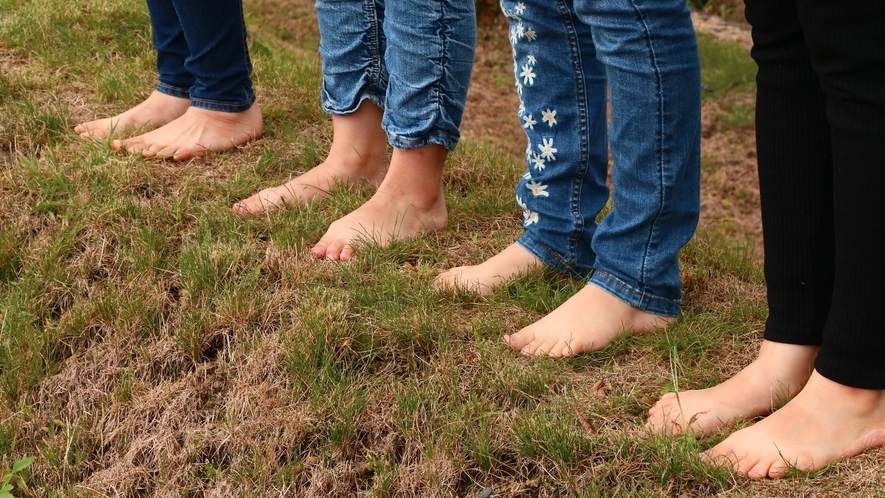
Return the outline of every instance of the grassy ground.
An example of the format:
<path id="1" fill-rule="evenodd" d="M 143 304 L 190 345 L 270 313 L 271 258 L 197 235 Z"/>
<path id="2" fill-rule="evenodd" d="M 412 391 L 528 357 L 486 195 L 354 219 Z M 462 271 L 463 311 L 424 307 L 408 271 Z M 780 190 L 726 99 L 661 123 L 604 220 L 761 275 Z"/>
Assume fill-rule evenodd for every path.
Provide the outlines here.
<path id="1" fill-rule="evenodd" d="M 0 483 L 21 457 L 36 457 L 16 496 L 475 496 L 490 486 L 496 496 L 869 496 L 881 492 L 882 452 L 871 452 L 810 479 L 755 483 L 699 462 L 695 455 L 723 438 L 724 433 L 698 440 L 652 436 L 642 430 L 646 409 L 666 390 L 709 386 L 740 369 L 755 353 L 766 312 L 761 271 L 744 254 L 699 237 L 682 252 L 686 301 L 684 317 L 666 333 L 623 340 L 602 352 L 568 360 L 525 359 L 501 345 L 500 336 L 534 321 L 576 292 L 582 284 L 546 271 L 527 276 L 486 298 L 430 291 L 431 279 L 444 268 L 485 259 L 517 237 L 521 220 L 511 190 L 523 167 L 483 146 L 464 143 L 451 158 L 444 177 L 452 222 L 444 231 L 384 249 L 367 245 L 358 260 L 344 265 L 313 261 L 305 252 L 330 222 L 370 197 L 369 190 L 341 190 L 325 205 L 248 220 L 234 218 L 228 206 L 261 187 L 276 184 L 320 162 L 331 138 L 329 122 L 318 107 L 319 67 L 312 13 L 305 1 L 257 0 L 246 2 L 253 30 L 254 75 L 266 121 L 264 138 L 239 150 L 181 164 L 145 160 L 112 152 L 105 143 L 83 143 L 68 130 L 81 119 L 122 111 L 145 97 L 155 82 L 148 16 L 142 0 L 28 1 L 0 0 L 0 401 Z M 753 89 L 744 64 L 721 79 L 708 72 L 704 83 L 727 105 Z M 703 37 L 704 49 L 729 61 L 736 49 Z"/>

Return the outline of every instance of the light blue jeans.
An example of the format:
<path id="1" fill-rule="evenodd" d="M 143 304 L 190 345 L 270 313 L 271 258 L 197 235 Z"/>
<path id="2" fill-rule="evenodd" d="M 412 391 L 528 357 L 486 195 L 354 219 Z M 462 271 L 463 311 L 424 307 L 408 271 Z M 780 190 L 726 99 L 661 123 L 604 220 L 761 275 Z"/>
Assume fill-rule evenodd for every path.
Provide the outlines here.
<path id="1" fill-rule="evenodd" d="M 502 0 L 502 9 L 509 20 L 517 91 L 520 97 L 519 117 L 529 139 L 526 154 L 528 170 L 517 186 L 516 199 L 523 211 L 525 232 L 518 242 L 550 267 L 582 277 L 634 307 L 662 316 L 678 316 L 682 295 L 677 253 L 694 234 L 699 214 L 700 150 L 700 79 L 697 43 L 685 0 Z M 613 209 L 598 225 L 595 219 L 610 198 L 606 184 L 609 144 L 613 160 Z M 611 119 L 608 125 L 606 115 L 607 91 L 611 102 Z"/>
<path id="2" fill-rule="evenodd" d="M 318 0 L 316 4 L 321 38 L 320 45 L 323 75 L 322 105 L 327 114 L 346 115 L 357 110 L 363 100 L 369 100 L 385 110 L 382 125 L 392 146 L 403 149 L 432 145 L 444 145 L 449 151 L 454 149 L 460 137 L 459 127 L 462 117 L 473 64 L 476 38 L 476 20 L 473 0 L 361 0 Z"/>

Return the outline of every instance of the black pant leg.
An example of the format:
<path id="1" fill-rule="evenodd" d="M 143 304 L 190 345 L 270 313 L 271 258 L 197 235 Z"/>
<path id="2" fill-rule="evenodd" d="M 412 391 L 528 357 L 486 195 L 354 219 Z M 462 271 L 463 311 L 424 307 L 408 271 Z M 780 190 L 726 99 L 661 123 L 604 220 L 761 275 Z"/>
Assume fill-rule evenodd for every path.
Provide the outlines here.
<path id="1" fill-rule="evenodd" d="M 777 342 L 806 345 L 821 345 L 824 324 L 828 315 L 833 283 L 833 223 L 830 130 L 825 111 L 826 99 L 813 69 L 798 17 L 795 0 L 746 0 L 746 15 L 753 28 L 753 57 L 758 66 L 757 87 L 756 129 L 765 254 L 765 273 L 768 289 L 769 316 L 766 324 L 765 339 Z"/>
<path id="2" fill-rule="evenodd" d="M 797 0 L 798 15 L 814 67 L 826 96 L 826 113 L 832 136 L 834 210 L 835 216 L 835 278 L 831 307 L 824 330 L 822 347 L 815 365 L 819 373 L 832 380 L 854 387 L 872 389 L 885 389 L 885 329 L 881 320 L 882 282 L 885 277 L 885 26 L 885 3 L 880 0 L 862 0 L 848 4 L 837 0 Z"/>

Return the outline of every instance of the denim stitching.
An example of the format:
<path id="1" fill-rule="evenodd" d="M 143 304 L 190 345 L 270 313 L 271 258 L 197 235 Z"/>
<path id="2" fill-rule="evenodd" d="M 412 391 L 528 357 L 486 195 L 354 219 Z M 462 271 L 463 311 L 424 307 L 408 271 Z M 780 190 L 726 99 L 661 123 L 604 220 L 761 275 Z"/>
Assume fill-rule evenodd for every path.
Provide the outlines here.
<path id="1" fill-rule="evenodd" d="M 630 1 L 639 21 L 644 28 L 643 33 L 649 52 L 650 63 L 653 69 L 658 90 L 657 95 L 659 103 L 659 127 L 655 132 L 655 151 L 658 159 L 657 164 L 660 189 L 659 194 L 658 210 L 651 224 L 645 250 L 642 259 L 640 280 L 638 285 L 643 286 L 646 280 L 647 267 L 651 243 L 657 231 L 657 224 L 664 211 L 664 196 L 665 182 L 663 177 L 665 169 L 663 148 L 664 112 L 663 83 L 662 78 L 655 51 L 650 34 L 648 23 L 634 0 Z"/>

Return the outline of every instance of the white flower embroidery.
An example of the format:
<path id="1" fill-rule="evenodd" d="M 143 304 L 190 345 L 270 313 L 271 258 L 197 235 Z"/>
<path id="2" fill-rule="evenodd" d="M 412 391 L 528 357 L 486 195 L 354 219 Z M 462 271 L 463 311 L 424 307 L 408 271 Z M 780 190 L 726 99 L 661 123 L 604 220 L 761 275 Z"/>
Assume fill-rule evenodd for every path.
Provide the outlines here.
<path id="1" fill-rule="evenodd" d="M 537 146 L 541 151 L 541 157 L 547 160 L 551 161 L 555 161 L 555 154 L 559 150 L 553 147 L 553 138 L 543 138 L 543 144 Z"/>
<path id="2" fill-rule="evenodd" d="M 525 28 L 521 22 L 517 25 L 516 29 L 516 33 L 519 39 L 525 36 Z"/>
<path id="3" fill-rule="evenodd" d="M 525 122 L 523 126 L 525 128 L 532 129 L 533 131 L 533 126 L 538 123 L 533 118 L 531 114 L 522 117 Z"/>
<path id="4" fill-rule="evenodd" d="M 529 141 L 526 148 L 526 160 L 528 161 L 531 157 L 532 154 L 531 149 L 532 151 L 531 141 Z"/>
<path id="5" fill-rule="evenodd" d="M 542 157 L 537 154 L 534 154 L 532 158 L 532 162 L 533 162 L 535 168 L 539 171 L 543 171 L 546 167 L 545 161 Z"/>
<path id="6" fill-rule="evenodd" d="M 529 28 L 525 30 L 524 35 L 529 41 L 533 41 L 537 38 L 537 34 L 533 28 L 529 27 Z"/>
<path id="7" fill-rule="evenodd" d="M 517 79 L 516 84 L 517 94 L 521 96 L 523 92 L 523 86 Z"/>
<path id="8" fill-rule="evenodd" d="M 543 118 L 542 119 L 543 122 L 547 122 L 550 127 L 557 123 L 555 117 L 558 111 L 554 110 L 547 109 L 547 110 L 542 111 Z"/>
<path id="9" fill-rule="evenodd" d="M 532 177 L 530 171 L 526 171 L 522 178 L 528 180 L 532 180 Z"/>
<path id="10" fill-rule="evenodd" d="M 534 55 L 530 54 L 527 57 L 528 64 L 533 65 L 537 62 L 536 58 Z"/>
<path id="11" fill-rule="evenodd" d="M 524 212 L 528 210 L 527 206 L 517 194 L 516 198 L 518 206 L 519 206 Z"/>
<path id="12" fill-rule="evenodd" d="M 531 66 L 526 64 L 522 66 L 522 71 L 519 75 L 523 77 L 523 83 L 526 84 L 533 85 L 534 79 L 536 75 L 532 70 Z"/>
<path id="13" fill-rule="evenodd" d="M 522 116 L 525 112 L 525 107 L 524 103 L 520 98 L 520 102 L 518 110 L 519 115 Z"/>
<path id="14" fill-rule="evenodd" d="M 522 15 L 525 9 L 525 4 L 521 2 L 515 6 L 515 11 L 518 15 Z"/>
<path id="15" fill-rule="evenodd" d="M 538 213 L 532 211 L 526 210 L 523 212 L 524 218 L 524 226 L 528 226 L 534 224 L 538 222 Z"/>
<path id="16" fill-rule="evenodd" d="M 532 193 L 536 197 L 541 196 L 545 197 L 549 197 L 549 192 L 547 192 L 548 186 L 536 181 L 533 181 L 526 184 L 526 186 Z"/>
<path id="17" fill-rule="evenodd" d="M 511 44 L 511 45 L 515 45 L 518 41 L 516 29 L 515 27 L 511 27 L 510 32 L 510 36 L 509 36 Z"/>

